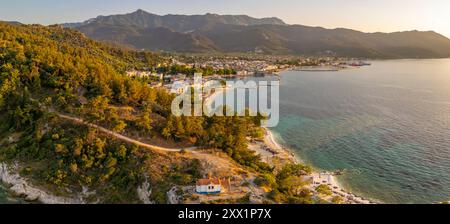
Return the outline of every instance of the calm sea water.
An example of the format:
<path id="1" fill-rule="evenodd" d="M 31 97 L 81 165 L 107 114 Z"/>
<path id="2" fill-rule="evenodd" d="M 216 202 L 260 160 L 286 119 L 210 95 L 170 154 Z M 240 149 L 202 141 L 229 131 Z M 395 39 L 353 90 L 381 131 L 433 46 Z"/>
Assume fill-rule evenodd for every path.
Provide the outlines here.
<path id="1" fill-rule="evenodd" d="M 296 152 L 301 159 L 319 169 L 332 171 L 339 169 L 346 169 L 345 175 L 339 178 L 342 185 L 347 189 L 370 198 L 387 203 L 434 203 L 450 200 L 450 59 L 442 60 L 409 60 L 375 61 L 372 66 L 335 72 L 286 72 L 282 75 L 280 93 L 280 103 L 281 117 L 279 126 L 272 129 L 279 141 Z"/>
<path id="2" fill-rule="evenodd" d="M 346 175 L 339 179 L 347 189 L 374 199 L 389 203 L 431 203 L 450 200 L 450 60 L 397 60 L 393 61 L 375 61 L 372 66 L 336 72 L 288 72 L 282 75 L 280 94 L 281 120 L 279 126 L 273 129 L 282 143 L 296 151 L 302 159 L 320 169 L 328 170 L 347 169 Z"/>
<path id="3" fill-rule="evenodd" d="M 6 190 L 4 187 L 5 186 L 0 185 L 0 204 L 17 204 L 22 203 L 24 202 L 20 199 L 15 198 L 10 195 Z"/>

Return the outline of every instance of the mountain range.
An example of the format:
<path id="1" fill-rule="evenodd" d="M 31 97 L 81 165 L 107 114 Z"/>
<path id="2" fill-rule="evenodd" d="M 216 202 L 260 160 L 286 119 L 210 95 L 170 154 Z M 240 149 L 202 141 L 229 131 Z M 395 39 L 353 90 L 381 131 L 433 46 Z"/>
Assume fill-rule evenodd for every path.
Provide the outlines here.
<path id="1" fill-rule="evenodd" d="M 277 18 L 266 18 L 258 19 L 243 15 L 219 15 L 215 14 L 197 15 L 167 15 L 163 16 L 152 14 L 142 10 L 138 10 L 132 13 L 121 15 L 101 16 L 79 23 L 62 24 L 63 26 L 77 29 L 93 39 L 126 45 L 134 48 L 157 51 L 186 52 L 255 52 L 271 54 L 326 55 L 353 57 L 380 58 L 437 58 L 450 57 L 450 39 L 433 31 L 411 31 L 388 33 L 366 33 L 354 30 L 341 28 L 335 29 L 329 29 L 299 25 L 290 25 Z"/>

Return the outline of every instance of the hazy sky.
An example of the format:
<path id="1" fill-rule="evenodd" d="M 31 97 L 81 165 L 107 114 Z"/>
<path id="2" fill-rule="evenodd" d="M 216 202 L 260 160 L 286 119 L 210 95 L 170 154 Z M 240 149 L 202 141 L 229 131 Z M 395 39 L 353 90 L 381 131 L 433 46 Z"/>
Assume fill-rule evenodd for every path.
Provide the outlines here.
<path id="1" fill-rule="evenodd" d="M 387 32 L 409 30 L 433 30 L 450 37 L 450 0 L 307 0 L 191 0 L 51 0 L 0 0 L 0 20 L 12 20 L 27 23 L 33 23 L 50 24 L 66 22 L 78 22 L 101 15 L 120 14 L 131 12 L 140 8 L 152 13 L 163 15 L 168 14 L 204 14 L 208 12 L 222 14 L 245 14 L 256 17 L 278 17 L 291 24 L 299 24 L 325 27 L 330 28 L 344 27 L 363 31 L 372 32 L 378 31 Z"/>

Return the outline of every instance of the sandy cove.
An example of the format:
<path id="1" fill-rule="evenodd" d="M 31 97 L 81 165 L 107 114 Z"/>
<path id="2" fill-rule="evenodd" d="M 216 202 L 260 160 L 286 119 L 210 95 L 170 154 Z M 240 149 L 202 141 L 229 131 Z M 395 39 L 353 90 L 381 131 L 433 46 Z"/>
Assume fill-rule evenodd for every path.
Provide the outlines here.
<path id="1" fill-rule="evenodd" d="M 290 162 L 297 163 L 302 163 L 291 150 L 283 147 L 276 141 L 274 135 L 269 129 L 265 128 L 265 133 L 263 141 L 252 141 L 249 145 L 249 149 L 256 151 L 261 156 L 262 160 L 276 167 L 276 169 L 280 169 L 285 164 Z M 349 204 L 374 204 L 374 202 L 359 196 L 353 194 L 345 190 L 339 183 L 335 175 L 331 173 L 327 172 L 320 172 L 314 171 L 311 176 L 313 184 L 309 187 L 312 191 L 318 186 L 324 184 L 330 186 L 333 192 L 333 195 L 325 199 L 330 199 L 335 196 L 340 196 L 344 199 L 344 203 Z"/>
<path id="2" fill-rule="evenodd" d="M 261 156 L 262 160 L 273 166 L 277 169 L 281 169 L 286 163 L 294 163 L 298 164 L 303 163 L 292 151 L 280 145 L 276 140 L 272 132 L 268 128 L 264 128 L 265 133 L 263 141 L 255 141 L 250 139 L 249 149 L 254 151 Z M 341 196 L 346 204 L 374 204 L 374 202 L 344 190 L 344 189 L 339 183 L 335 175 L 328 172 L 320 172 L 314 171 L 311 176 L 313 184 L 309 188 L 314 191 L 316 187 L 323 184 L 330 186 L 334 194 L 326 199 L 330 199 L 335 196 Z M 233 88 L 223 87 L 205 98 L 205 104 L 209 105 L 213 103 L 215 98 L 220 94 L 224 94 L 228 90 Z"/>

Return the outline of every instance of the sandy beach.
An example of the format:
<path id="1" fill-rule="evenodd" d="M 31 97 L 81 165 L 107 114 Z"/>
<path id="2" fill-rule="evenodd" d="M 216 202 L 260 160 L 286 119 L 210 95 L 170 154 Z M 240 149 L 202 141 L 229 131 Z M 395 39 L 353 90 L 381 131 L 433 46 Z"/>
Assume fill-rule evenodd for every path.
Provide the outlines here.
<path id="1" fill-rule="evenodd" d="M 264 128 L 264 137 L 262 141 L 258 141 L 250 139 L 249 149 L 254 151 L 259 155 L 263 161 L 275 167 L 276 171 L 282 169 L 285 164 L 290 163 L 295 163 L 299 164 L 303 163 L 300 158 L 297 157 L 293 151 L 284 147 L 276 141 L 274 134 L 268 128 Z M 338 195 L 344 199 L 344 203 L 349 204 L 373 204 L 370 200 L 355 195 L 344 189 L 339 183 L 335 175 L 330 172 L 320 172 L 316 170 L 311 174 L 312 184 L 309 188 L 314 191 L 317 186 L 324 184 L 329 186 L 333 190 L 333 195 L 325 199 L 332 201 L 330 199 Z M 216 91 L 205 98 L 204 103 L 208 105 L 212 104 L 217 96 L 224 93 L 231 88 L 227 86 L 216 90 Z"/>
<path id="2" fill-rule="evenodd" d="M 269 129 L 265 128 L 265 135 L 263 141 L 252 141 L 249 145 L 249 149 L 254 151 L 261 156 L 262 160 L 272 165 L 277 169 L 281 169 L 285 164 L 290 162 L 297 163 L 302 163 L 300 159 L 290 150 L 280 145 L 276 140 L 273 134 Z M 309 188 L 314 191 L 317 186 L 322 185 L 327 185 L 333 190 L 333 195 L 324 199 L 331 200 L 334 196 L 339 196 L 343 198 L 345 204 L 373 204 L 374 202 L 364 198 L 356 195 L 350 192 L 345 190 L 338 182 L 336 177 L 333 173 L 329 172 L 324 172 L 314 171 L 311 176 L 312 182 L 313 183 Z"/>

